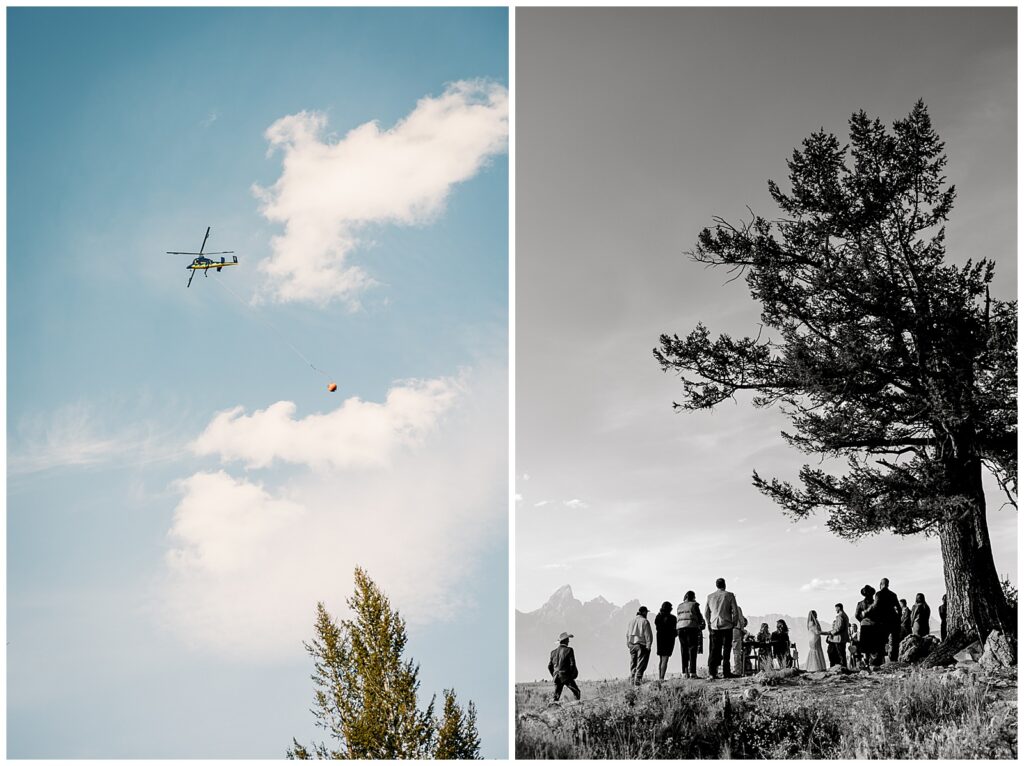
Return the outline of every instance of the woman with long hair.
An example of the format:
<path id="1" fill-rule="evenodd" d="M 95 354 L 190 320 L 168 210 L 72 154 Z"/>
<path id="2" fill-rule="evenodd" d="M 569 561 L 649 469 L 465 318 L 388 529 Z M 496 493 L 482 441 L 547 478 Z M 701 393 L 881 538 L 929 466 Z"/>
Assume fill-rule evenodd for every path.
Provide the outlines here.
<path id="1" fill-rule="evenodd" d="M 672 614 L 672 603 L 667 601 L 662 604 L 655 618 L 656 646 L 659 662 L 659 679 L 664 681 L 667 670 L 669 660 L 673 652 L 676 638 L 677 617 Z"/>
<path id="2" fill-rule="evenodd" d="M 807 630 L 809 638 L 809 650 L 806 668 L 806 672 L 816 672 L 828 670 L 827 668 L 821 643 L 822 630 L 815 610 L 811 610 L 808 615 L 807 620 Z"/>
<path id="3" fill-rule="evenodd" d="M 926 636 L 930 634 L 930 606 L 926 603 L 924 594 L 919 592 L 916 596 L 915 603 L 911 611 L 912 634 L 919 636 Z"/>
<path id="4" fill-rule="evenodd" d="M 773 659 L 778 663 L 779 668 L 791 667 L 793 662 L 790 650 L 790 638 L 787 623 L 782 619 L 778 619 L 776 626 L 776 630 L 771 634 L 772 652 Z"/>
<path id="5" fill-rule="evenodd" d="M 701 633 L 706 623 L 700 612 L 700 607 L 696 601 L 695 594 L 692 590 L 686 592 L 683 601 L 677 606 L 676 623 L 676 631 L 681 649 L 682 670 L 684 678 L 697 678 L 696 662 L 701 638 Z"/>
<path id="6" fill-rule="evenodd" d="M 762 623 L 756 638 L 758 646 L 758 666 L 760 670 L 771 670 L 771 632 L 767 623 Z"/>

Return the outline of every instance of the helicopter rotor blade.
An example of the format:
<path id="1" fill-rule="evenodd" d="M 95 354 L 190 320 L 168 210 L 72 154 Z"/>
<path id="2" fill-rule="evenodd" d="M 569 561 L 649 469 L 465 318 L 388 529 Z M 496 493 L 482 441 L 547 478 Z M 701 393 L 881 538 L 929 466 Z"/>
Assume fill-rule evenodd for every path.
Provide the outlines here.
<path id="1" fill-rule="evenodd" d="M 219 251 L 215 252 L 205 253 L 206 256 L 212 255 L 227 254 L 234 253 L 234 251 Z"/>
<path id="2" fill-rule="evenodd" d="M 210 227 L 208 226 L 203 242 L 201 246 L 199 254 L 203 254 L 203 251 L 210 232 Z"/>
<path id="3" fill-rule="evenodd" d="M 192 279 L 193 279 L 195 274 L 195 270 L 192 270 L 187 284 L 187 288 L 190 287 Z"/>
<path id="4" fill-rule="evenodd" d="M 201 255 L 201 253 L 188 252 L 172 251 L 164 251 L 168 254 L 175 254 L 182 255 L 180 254 L 189 255 Z"/>

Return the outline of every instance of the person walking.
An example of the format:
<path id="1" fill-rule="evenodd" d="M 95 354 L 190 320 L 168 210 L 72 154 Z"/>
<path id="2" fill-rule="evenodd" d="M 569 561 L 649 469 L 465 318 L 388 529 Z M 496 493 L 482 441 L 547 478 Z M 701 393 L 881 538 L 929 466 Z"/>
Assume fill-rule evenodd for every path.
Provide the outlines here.
<path id="1" fill-rule="evenodd" d="M 923 637 L 930 634 L 930 607 L 925 600 L 924 594 L 917 593 L 914 606 L 912 610 L 912 629 L 914 635 Z"/>
<path id="2" fill-rule="evenodd" d="M 730 669 L 730 659 L 733 629 L 739 622 L 739 614 L 734 594 L 726 590 L 725 578 L 717 578 L 716 583 L 716 590 L 707 596 L 704 616 L 709 630 L 709 679 L 718 678 L 718 669 L 721 664 L 723 678 L 735 678 Z"/>
<path id="3" fill-rule="evenodd" d="M 632 685 L 640 685 L 649 660 L 653 639 L 653 635 L 650 623 L 647 619 L 648 610 L 647 606 L 641 606 L 633 620 L 626 635 L 626 640 L 630 655 L 630 677 Z"/>
<path id="4" fill-rule="evenodd" d="M 889 589 L 889 582 L 887 578 L 881 578 L 879 589 L 875 595 L 880 611 L 878 623 L 881 627 L 881 644 L 884 653 L 884 647 L 889 644 L 888 656 L 890 661 L 896 661 L 898 657 L 900 636 L 901 611 L 898 596 Z"/>
<path id="5" fill-rule="evenodd" d="M 806 672 L 824 672 L 827 668 L 821 643 L 821 639 L 823 632 L 815 610 L 810 610 L 807 619 L 807 630 L 809 638 L 809 650 L 806 668 Z"/>
<path id="6" fill-rule="evenodd" d="M 548 669 L 554 681 L 554 702 L 559 701 L 564 686 L 569 688 L 577 700 L 581 700 L 581 692 L 575 680 L 578 676 L 578 671 L 573 650 L 568 644 L 573 635 L 563 631 L 559 636 L 559 644 L 550 654 Z"/>
<path id="7" fill-rule="evenodd" d="M 676 639 L 677 618 L 672 612 L 672 604 L 666 600 L 662 605 L 655 619 L 655 626 L 657 653 L 659 658 L 659 679 L 664 681 L 670 658 L 673 652 Z"/>
<path id="8" fill-rule="evenodd" d="M 827 651 L 830 667 L 837 665 L 847 668 L 847 644 L 849 639 L 850 625 L 849 619 L 844 610 L 842 603 L 836 603 L 835 608 L 836 615 L 833 621 L 827 640 Z"/>
<path id="9" fill-rule="evenodd" d="M 692 590 L 686 592 L 683 600 L 677 607 L 677 633 L 680 644 L 683 678 L 698 678 L 697 667 L 697 656 L 702 631 L 706 626 L 706 622 L 700 612 L 700 607 L 695 598 L 695 594 Z"/>

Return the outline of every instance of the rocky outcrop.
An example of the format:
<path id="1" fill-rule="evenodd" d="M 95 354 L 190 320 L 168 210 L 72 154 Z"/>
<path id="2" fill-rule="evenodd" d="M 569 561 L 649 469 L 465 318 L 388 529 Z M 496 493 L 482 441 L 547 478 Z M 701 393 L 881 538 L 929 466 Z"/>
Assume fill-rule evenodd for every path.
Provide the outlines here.
<path id="1" fill-rule="evenodd" d="M 992 631 L 984 642 L 984 649 L 979 662 L 986 670 L 993 670 L 1014 667 L 1017 663 L 1016 652 L 1017 648 L 1015 639 L 999 631 Z"/>
<path id="2" fill-rule="evenodd" d="M 939 640 L 932 636 L 926 636 L 908 635 L 900 642 L 898 660 L 902 662 L 914 663 L 925 659 L 939 643 Z"/>

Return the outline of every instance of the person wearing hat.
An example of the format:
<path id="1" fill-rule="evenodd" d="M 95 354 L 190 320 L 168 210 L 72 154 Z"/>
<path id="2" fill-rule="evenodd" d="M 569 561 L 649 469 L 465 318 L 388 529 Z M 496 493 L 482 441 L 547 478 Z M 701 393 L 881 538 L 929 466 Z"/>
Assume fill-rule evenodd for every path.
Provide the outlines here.
<path id="1" fill-rule="evenodd" d="M 647 606 L 641 606 L 638 611 L 627 632 L 626 637 L 631 660 L 630 667 L 630 677 L 632 685 L 638 685 L 642 683 L 642 678 L 648 663 L 653 642 L 653 632 L 647 617 L 648 610 Z"/>
<path id="2" fill-rule="evenodd" d="M 563 631 L 559 636 L 559 645 L 551 652 L 548 669 L 554 681 L 554 701 L 559 701 L 564 686 L 568 687 L 573 693 L 578 701 L 581 697 L 581 692 L 575 680 L 579 676 L 573 649 L 568 646 L 569 640 L 573 635 Z"/>

